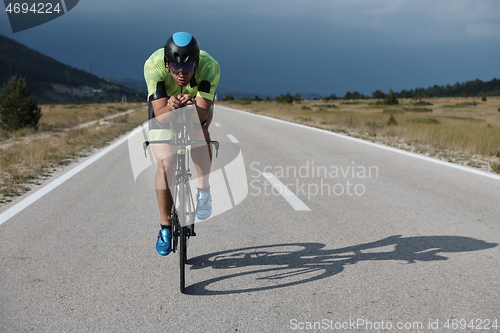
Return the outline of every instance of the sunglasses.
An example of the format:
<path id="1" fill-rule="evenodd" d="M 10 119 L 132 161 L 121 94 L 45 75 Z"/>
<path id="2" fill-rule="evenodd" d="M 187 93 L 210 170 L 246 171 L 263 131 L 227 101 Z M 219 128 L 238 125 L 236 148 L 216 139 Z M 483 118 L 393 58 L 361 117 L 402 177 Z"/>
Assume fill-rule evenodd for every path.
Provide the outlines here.
<path id="1" fill-rule="evenodd" d="M 171 72 L 177 75 L 178 74 L 181 72 L 182 72 L 185 74 L 189 73 L 193 71 L 196 65 L 196 62 L 194 61 L 184 64 L 180 64 L 168 63 L 168 66 Z"/>

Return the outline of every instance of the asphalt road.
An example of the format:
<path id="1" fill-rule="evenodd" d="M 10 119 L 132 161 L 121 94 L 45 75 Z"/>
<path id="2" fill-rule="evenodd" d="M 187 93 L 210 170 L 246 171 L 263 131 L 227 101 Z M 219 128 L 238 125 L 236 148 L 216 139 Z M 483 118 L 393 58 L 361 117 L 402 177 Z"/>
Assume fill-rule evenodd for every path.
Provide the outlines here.
<path id="1" fill-rule="evenodd" d="M 316 130 L 217 106 L 212 133 L 213 139 L 239 141 L 246 169 L 248 196 L 233 208 L 197 225 L 197 235 L 190 243 L 186 295 L 178 293 L 178 256 L 160 257 L 154 250 L 159 220 L 154 191 L 134 183 L 126 141 L 9 218 L 0 225 L 0 332 L 261 332 L 318 331 L 359 332 L 500 332 L 500 177 L 485 175 Z M 288 191 L 280 190 L 276 180 L 288 186 Z"/>

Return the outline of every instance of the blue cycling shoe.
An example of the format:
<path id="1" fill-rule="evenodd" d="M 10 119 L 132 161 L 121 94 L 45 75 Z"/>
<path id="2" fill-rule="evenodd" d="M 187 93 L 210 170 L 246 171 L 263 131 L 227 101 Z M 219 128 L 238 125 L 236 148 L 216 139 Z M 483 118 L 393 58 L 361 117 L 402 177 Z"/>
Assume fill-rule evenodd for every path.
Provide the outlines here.
<path id="1" fill-rule="evenodd" d="M 157 253 L 163 256 L 167 255 L 172 251 L 171 246 L 171 228 L 161 228 L 159 232 L 157 241 L 156 245 L 156 249 Z"/>
<path id="2" fill-rule="evenodd" d="M 204 188 L 198 188 L 197 199 L 197 204 L 195 216 L 200 220 L 204 220 L 209 218 L 211 216 L 212 212 L 212 198 L 210 192 L 210 187 L 206 187 Z"/>

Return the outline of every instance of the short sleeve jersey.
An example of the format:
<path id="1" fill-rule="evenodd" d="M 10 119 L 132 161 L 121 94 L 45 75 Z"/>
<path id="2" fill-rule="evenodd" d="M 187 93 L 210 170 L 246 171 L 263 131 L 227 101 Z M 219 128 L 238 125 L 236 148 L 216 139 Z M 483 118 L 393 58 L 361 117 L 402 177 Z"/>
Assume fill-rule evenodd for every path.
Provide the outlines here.
<path id="1" fill-rule="evenodd" d="M 201 97 L 214 101 L 216 91 L 220 78 L 220 68 L 217 61 L 205 51 L 200 51 L 199 63 L 195 71 L 195 75 L 187 86 L 181 88 L 175 81 L 165 66 L 164 59 L 164 49 L 162 48 L 154 52 L 146 61 L 144 67 L 144 75 L 148 90 L 149 101 L 165 97 L 175 96 L 179 94 L 190 94 L 197 97 Z"/>

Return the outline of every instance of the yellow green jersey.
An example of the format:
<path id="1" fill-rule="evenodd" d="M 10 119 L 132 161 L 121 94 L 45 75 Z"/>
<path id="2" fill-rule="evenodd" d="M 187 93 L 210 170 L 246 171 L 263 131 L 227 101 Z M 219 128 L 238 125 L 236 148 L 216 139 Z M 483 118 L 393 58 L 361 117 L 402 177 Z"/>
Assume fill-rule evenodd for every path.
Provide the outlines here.
<path id="1" fill-rule="evenodd" d="M 220 78 L 220 68 L 217 61 L 205 51 L 200 51 L 199 62 L 194 75 L 190 82 L 187 86 L 181 87 L 177 84 L 170 74 L 169 69 L 165 67 L 164 56 L 164 49 L 162 48 L 154 52 L 146 61 L 144 67 L 144 75 L 148 90 L 148 99 L 150 101 L 165 97 L 176 96 L 180 94 L 190 94 L 196 97 L 201 97 L 214 101 L 216 91 Z"/>
<path id="2" fill-rule="evenodd" d="M 177 84 L 166 67 L 164 59 L 164 49 L 162 48 L 154 52 L 146 61 L 144 65 L 144 75 L 148 90 L 148 98 L 149 102 L 162 98 L 174 96 L 181 94 L 190 94 L 196 97 L 202 97 L 214 102 L 217 87 L 220 79 L 220 68 L 218 62 L 205 51 L 200 51 L 199 62 L 192 79 L 187 86 L 182 87 Z M 163 127 L 163 125 L 156 121 L 153 108 L 150 102 L 148 114 L 149 122 L 149 140 L 170 140 L 174 137 L 174 133 L 170 130 Z M 213 112 L 213 103 L 210 110 Z"/>

